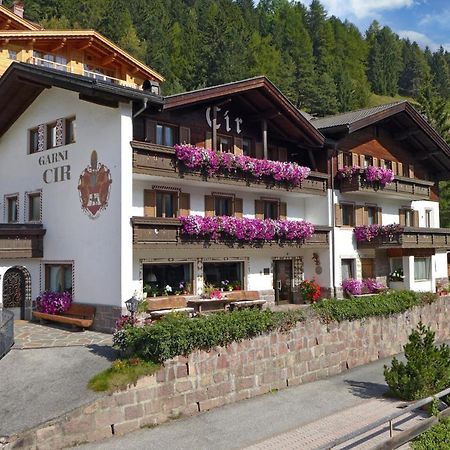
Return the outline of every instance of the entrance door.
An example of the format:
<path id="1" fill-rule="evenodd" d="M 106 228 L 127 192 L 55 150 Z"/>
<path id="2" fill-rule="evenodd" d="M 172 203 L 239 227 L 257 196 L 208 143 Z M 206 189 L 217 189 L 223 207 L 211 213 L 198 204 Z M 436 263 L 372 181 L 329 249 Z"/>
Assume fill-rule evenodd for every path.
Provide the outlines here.
<path id="1" fill-rule="evenodd" d="M 292 303 L 292 272 L 293 274 L 292 260 L 274 260 L 274 277 L 275 299 L 277 304 L 282 303 Z"/>
<path id="2" fill-rule="evenodd" d="M 15 319 L 25 319 L 25 300 L 26 296 L 25 285 L 25 276 L 23 272 L 20 268 L 11 268 L 6 271 L 3 280 L 3 307 L 13 311 Z"/>
<path id="3" fill-rule="evenodd" d="M 361 259 L 362 269 L 362 278 L 364 279 L 371 278 L 375 278 L 374 265 L 374 259 L 372 258 L 363 258 Z"/>

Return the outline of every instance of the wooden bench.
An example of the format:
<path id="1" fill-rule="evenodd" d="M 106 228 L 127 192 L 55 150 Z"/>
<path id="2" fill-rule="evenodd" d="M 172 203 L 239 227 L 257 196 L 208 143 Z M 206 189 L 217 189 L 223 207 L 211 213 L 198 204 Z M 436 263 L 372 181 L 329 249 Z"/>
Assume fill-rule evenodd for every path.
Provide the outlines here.
<path id="1" fill-rule="evenodd" d="M 152 319 L 158 319 L 170 313 L 180 313 L 192 316 L 194 312 L 194 308 L 187 306 L 187 302 L 185 296 L 168 296 L 166 297 L 151 297 L 146 299 L 147 303 L 147 311 Z"/>
<path id="2" fill-rule="evenodd" d="M 32 313 L 34 317 L 43 321 L 45 320 L 67 324 L 79 327 L 83 329 L 90 328 L 93 324 L 95 313 L 95 307 L 88 305 L 82 304 L 72 303 L 67 311 L 61 314 L 50 314 L 34 311 Z"/>
<path id="3" fill-rule="evenodd" d="M 232 291 L 227 294 L 227 299 L 232 300 L 230 303 L 230 310 L 238 309 L 253 308 L 257 308 L 261 309 L 266 302 L 267 301 L 260 299 L 259 291 Z"/>

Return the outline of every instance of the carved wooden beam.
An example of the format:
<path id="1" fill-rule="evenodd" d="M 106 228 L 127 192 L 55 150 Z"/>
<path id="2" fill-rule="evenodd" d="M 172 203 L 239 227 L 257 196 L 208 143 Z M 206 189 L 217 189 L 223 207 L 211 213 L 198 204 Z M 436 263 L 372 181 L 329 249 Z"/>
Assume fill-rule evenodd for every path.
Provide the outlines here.
<path id="1" fill-rule="evenodd" d="M 117 57 L 117 52 L 116 54 L 115 52 L 110 55 L 107 56 L 101 60 L 100 65 L 103 66 L 108 65 L 115 61 Z"/>
<path id="2" fill-rule="evenodd" d="M 93 38 L 91 37 L 89 40 L 84 42 L 81 46 L 77 47 L 77 50 L 81 51 L 86 49 L 92 46 L 93 42 Z"/>
<path id="3" fill-rule="evenodd" d="M 63 49 L 66 44 L 67 38 L 64 37 L 57 46 L 54 47 L 50 49 L 50 52 L 53 53 L 57 51 Z"/>

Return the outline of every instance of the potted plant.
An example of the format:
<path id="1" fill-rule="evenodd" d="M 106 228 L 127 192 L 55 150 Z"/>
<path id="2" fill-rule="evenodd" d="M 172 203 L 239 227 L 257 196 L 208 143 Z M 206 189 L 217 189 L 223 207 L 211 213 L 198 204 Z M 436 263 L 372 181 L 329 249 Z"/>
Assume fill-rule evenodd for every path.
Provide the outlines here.
<path id="1" fill-rule="evenodd" d="M 145 284 L 143 288 L 143 293 L 142 297 L 143 299 L 147 298 L 147 297 L 151 292 L 152 288 L 150 284 Z"/>
<path id="2" fill-rule="evenodd" d="M 299 290 L 304 300 L 310 303 L 314 303 L 318 301 L 320 297 L 321 288 L 319 284 L 314 280 L 305 280 L 301 282 L 299 286 Z"/>
<path id="3" fill-rule="evenodd" d="M 405 288 L 404 285 L 404 276 L 403 269 L 397 269 L 395 270 L 389 274 L 389 286 L 391 289 L 398 290 L 402 290 Z"/>

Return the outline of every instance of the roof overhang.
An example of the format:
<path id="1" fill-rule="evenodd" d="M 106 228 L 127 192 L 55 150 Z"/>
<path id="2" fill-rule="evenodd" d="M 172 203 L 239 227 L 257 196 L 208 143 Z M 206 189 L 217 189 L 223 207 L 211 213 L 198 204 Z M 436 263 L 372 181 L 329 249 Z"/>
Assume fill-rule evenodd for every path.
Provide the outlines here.
<path id="1" fill-rule="evenodd" d="M 0 5 L 0 29 L 3 30 L 9 29 L 18 30 L 42 30 L 42 27 L 36 24 L 17 15 L 13 12 L 4 6 Z"/>
<path id="2" fill-rule="evenodd" d="M 0 137 L 7 131 L 45 89 L 56 87 L 79 93 L 80 99 L 89 101 L 111 107 L 117 107 L 120 102 L 135 102 L 137 107 L 144 104 L 149 107 L 162 109 L 163 98 L 147 92 L 122 86 L 115 85 L 79 75 L 71 74 L 56 70 L 23 63 L 13 62 L 0 79 Z"/>
<path id="3" fill-rule="evenodd" d="M 271 126 L 280 134 L 287 138 L 295 141 L 306 140 L 309 145 L 323 147 L 325 140 L 323 134 L 312 125 L 309 121 L 276 87 L 273 83 L 263 76 L 239 81 L 178 94 L 165 97 L 164 110 L 172 110 L 205 104 L 212 105 L 218 105 L 230 99 L 238 101 L 245 110 L 257 117 L 266 118 Z"/>
<path id="4" fill-rule="evenodd" d="M 164 77 L 129 54 L 101 34 L 93 30 L 30 30 L 20 31 L 14 30 L 12 31 L 0 31 L 0 42 L 8 42 L 13 43 L 34 41 L 35 46 L 51 43 L 56 48 L 69 45 L 76 45 L 79 50 L 85 50 L 94 49 L 106 59 L 110 61 L 119 61 L 125 65 L 129 66 L 130 70 L 134 71 L 145 79 L 151 79 L 160 82 L 164 81 Z"/>

